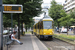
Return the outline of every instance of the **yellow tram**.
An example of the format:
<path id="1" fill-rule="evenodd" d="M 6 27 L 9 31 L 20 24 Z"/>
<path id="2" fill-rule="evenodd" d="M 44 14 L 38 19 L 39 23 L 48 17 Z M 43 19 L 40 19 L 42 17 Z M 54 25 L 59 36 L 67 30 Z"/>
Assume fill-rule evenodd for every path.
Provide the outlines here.
<path id="1" fill-rule="evenodd" d="M 42 19 L 37 23 L 33 25 L 33 33 L 41 39 L 43 38 L 44 39 L 52 39 L 52 35 L 54 34 L 53 25 L 53 19 L 51 17 L 47 16 Z"/>

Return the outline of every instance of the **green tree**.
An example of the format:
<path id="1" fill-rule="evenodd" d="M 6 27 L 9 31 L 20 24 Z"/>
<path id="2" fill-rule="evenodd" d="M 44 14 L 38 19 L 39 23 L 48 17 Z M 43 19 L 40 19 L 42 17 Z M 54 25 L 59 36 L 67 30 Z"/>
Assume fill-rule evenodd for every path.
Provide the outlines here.
<path id="1" fill-rule="evenodd" d="M 38 8 L 41 10 L 41 6 L 42 0 L 32 0 L 34 1 L 28 0 L 21 0 L 23 1 L 19 0 L 8 0 L 10 1 L 6 0 L 3 0 L 3 3 L 6 4 L 18 4 L 16 3 L 24 5 L 23 6 L 23 12 L 24 13 L 20 14 L 19 13 L 20 21 L 22 24 L 23 22 L 28 25 L 29 25 L 29 23 L 33 22 L 31 21 L 33 17 L 39 15 L 41 11 L 39 11 L 35 9 Z M 6 22 L 5 21 L 8 20 L 10 20 L 8 21 L 10 22 L 6 21 L 11 24 L 11 13 L 10 15 L 6 14 L 4 16 L 4 21 L 3 19 L 4 22 L 4 25 L 8 25 L 9 26 L 8 24 L 5 24 Z M 13 14 L 13 21 L 15 21 L 14 25 L 16 23 L 17 25 L 18 18 L 18 14 Z M 5 20 L 5 19 L 6 19 L 7 20 Z"/>
<path id="2" fill-rule="evenodd" d="M 61 18 L 58 19 L 58 21 L 59 21 L 61 26 L 66 26 L 67 21 L 66 18 L 68 17 L 65 11 L 66 10 L 61 10 L 60 12 Z"/>
<path id="3" fill-rule="evenodd" d="M 26 31 L 29 24 L 30 26 L 30 22 L 31 24 L 33 19 L 32 18 L 40 14 L 41 13 L 41 1 L 43 0 L 33 0 L 33 3 L 32 1 L 26 2 L 23 4 L 23 14 L 22 12 L 20 19 L 21 17 L 21 24 L 25 23 L 26 27 Z M 36 8 L 40 9 L 39 11 L 37 10 L 36 9 Z"/>
<path id="4" fill-rule="evenodd" d="M 57 24 L 59 29 L 59 25 L 60 21 L 59 23 L 58 19 L 61 18 L 61 14 L 60 16 L 61 11 L 63 8 L 63 6 L 58 4 L 57 4 L 55 0 L 52 0 L 51 4 L 51 8 L 49 10 L 49 17 L 50 15 L 53 19 L 56 26 Z"/>
<path id="5" fill-rule="evenodd" d="M 72 9 L 69 14 L 70 14 L 70 21 L 72 25 L 75 25 L 75 8 L 73 12 Z"/>
<path id="6" fill-rule="evenodd" d="M 15 4 L 17 0 L 3 0 L 3 4 Z"/>

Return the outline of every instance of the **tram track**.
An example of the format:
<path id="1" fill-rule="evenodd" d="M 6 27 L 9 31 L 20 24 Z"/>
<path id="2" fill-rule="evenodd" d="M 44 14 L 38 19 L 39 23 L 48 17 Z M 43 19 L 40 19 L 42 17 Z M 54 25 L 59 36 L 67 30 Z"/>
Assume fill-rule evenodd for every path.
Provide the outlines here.
<path id="1" fill-rule="evenodd" d="M 42 41 L 46 46 L 52 50 L 75 50 L 75 45 L 70 44 L 61 40 L 54 38 L 53 37 L 53 41 L 43 40 Z"/>

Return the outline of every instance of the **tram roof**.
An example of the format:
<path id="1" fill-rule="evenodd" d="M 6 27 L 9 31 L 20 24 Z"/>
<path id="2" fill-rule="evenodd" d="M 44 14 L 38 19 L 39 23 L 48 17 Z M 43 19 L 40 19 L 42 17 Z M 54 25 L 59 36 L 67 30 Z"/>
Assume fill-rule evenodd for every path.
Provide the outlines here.
<path id="1" fill-rule="evenodd" d="M 41 21 L 53 21 L 53 20 L 50 16 L 46 15 L 44 15 L 46 16 L 41 19 L 39 19 L 41 20 L 34 24 L 34 25 Z"/>
<path id="2" fill-rule="evenodd" d="M 49 21 L 51 20 L 52 22 L 53 20 L 50 16 L 46 15 L 44 15 L 46 16 L 42 18 L 41 21 L 43 20 L 44 21 L 48 20 L 46 21 L 50 20 Z"/>

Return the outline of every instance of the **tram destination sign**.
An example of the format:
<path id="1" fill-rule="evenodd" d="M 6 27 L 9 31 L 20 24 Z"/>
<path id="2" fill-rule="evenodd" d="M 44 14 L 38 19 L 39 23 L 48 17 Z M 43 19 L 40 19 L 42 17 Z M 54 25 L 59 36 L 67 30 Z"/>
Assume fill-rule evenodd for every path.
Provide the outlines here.
<path id="1" fill-rule="evenodd" d="M 22 13 L 23 11 L 23 6 L 21 5 L 9 4 L 3 4 L 3 13 Z"/>

